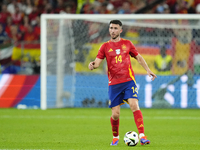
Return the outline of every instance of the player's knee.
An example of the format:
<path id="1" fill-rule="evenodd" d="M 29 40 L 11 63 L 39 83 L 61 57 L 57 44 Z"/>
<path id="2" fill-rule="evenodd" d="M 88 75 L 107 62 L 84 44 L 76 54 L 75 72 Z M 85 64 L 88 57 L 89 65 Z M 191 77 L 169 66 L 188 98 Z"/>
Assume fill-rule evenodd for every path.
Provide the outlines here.
<path id="1" fill-rule="evenodd" d="M 120 115 L 120 113 L 118 112 L 114 112 L 112 113 L 112 117 L 114 120 L 118 120 Z"/>
<path id="2" fill-rule="evenodd" d="M 133 112 L 140 109 L 139 108 L 137 105 L 133 104 L 131 105 L 130 106 L 130 107 L 132 111 Z"/>
<path id="3" fill-rule="evenodd" d="M 134 100 L 130 101 L 132 102 L 129 101 L 129 104 L 132 111 L 133 112 L 137 110 L 139 110 L 139 108 L 138 101 Z"/>

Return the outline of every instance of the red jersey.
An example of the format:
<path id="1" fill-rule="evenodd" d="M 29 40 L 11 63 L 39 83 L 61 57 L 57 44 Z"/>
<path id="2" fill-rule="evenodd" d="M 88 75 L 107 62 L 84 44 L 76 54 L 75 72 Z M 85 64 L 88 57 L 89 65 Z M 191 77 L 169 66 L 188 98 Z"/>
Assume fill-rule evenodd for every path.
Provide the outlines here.
<path id="1" fill-rule="evenodd" d="M 109 85 L 113 85 L 129 81 L 134 80 L 135 80 L 134 73 L 131 64 L 130 55 L 131 57 L 135 57 L 139 54 L 138 53 L 135 47 L 130 40 L 122 39 L 118 42 L 115 42 L 109 41 L 103 44 L 100 48 L 97 55 L 97 58 L 102 59 L 103 59 L 106 57 L 108 69 L 108 73 Z"/>
<path id="2" fill-rule="evenodd" d="M 23 40 L 27 42 L 35 41 L 39 40 L 39 38 L 37 34 L 33 31 L 34 32 L 25 32 L 24 37 L 24 39 Z"/>

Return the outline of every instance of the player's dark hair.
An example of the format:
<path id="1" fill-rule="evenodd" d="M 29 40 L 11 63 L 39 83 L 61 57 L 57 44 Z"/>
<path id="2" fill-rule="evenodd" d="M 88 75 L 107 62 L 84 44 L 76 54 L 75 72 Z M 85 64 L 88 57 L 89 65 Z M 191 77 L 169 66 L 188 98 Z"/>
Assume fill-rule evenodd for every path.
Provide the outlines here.
<path id="1" fill-rule="evenodd" d="M 111 19 L 110 24 L 117 24 L 122 27 L 122 22 L 119 20 L 112 20 Z"/>

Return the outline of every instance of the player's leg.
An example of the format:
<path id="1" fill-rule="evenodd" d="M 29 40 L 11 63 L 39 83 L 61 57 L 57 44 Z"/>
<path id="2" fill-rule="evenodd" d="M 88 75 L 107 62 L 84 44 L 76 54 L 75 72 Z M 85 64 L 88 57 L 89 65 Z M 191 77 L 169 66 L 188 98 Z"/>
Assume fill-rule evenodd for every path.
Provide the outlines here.
<path id="1" fill-rule="evenodd" d="M 113 85 L 109 86 L 109 90 L 108 92 L 110 101 L 109 99 L 109 108 L 111 108 L 112 114 L 110 119 L 111 123 L 112 130 L 113 136 L 113 140 L 111 144 L 112 145 L 117 145 L 119 141 L 119 123 L 120 109 L 120 105 L 124 104 L 123 100 L 124 94 L 123 89 L 124 89 L 123 85 L 125 84 L 116 84 L 118 85 Z"/>
<path id="2" fill-rule="evenodd" d="M 138 100 L 139 99 L 134 98 L 130 98 L 129 97 L 128 102 L 130 106 L 131 111 L 133 112 L 134 118 L 139 134 L 139 136 L 141 144 L 142 145 L 150 144 L 150 143 L 149 139 L 148 141 L 144 133 L 144 129 L 143 116 L 141 111 L 139 107 Z"/>
<path id="3" fill-rule="evenodd" d="M 112 114 L 110 119 L 112 130 L 113 136 L 113 140 L 111 144 L 112 145 L 118 145 L 119 139 L 119 123 L 120 109 L 120 105 L 116 106 L 111 108 Z"/>

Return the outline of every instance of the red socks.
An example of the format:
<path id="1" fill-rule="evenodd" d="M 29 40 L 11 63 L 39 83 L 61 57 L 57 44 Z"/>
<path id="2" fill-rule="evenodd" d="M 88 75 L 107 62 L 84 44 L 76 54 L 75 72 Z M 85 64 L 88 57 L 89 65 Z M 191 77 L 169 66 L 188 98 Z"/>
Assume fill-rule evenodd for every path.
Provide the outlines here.
<path id="1" fill-rule="evenodd" d="M 133 112 L 135 123 L 137 127 L 139 134 L 142 133 L 144 133 L 144 129 L 143 118 L 142 112 L 140 110 L 136 110 L 138 111 Z M 114 120 L 111 116 L 110 121 L 111 123 L 113 136 L 115 137 L 119 136 L 119 118 L 118 120 Z"/>
<path id="2" fill-rule="evenodd" d="M 113 136 L 117 137 L 119 134 L 119 118 L 118 120 L 114 120 L 111 116 L 110 120 L 112 128 Z"/>
<path id="3" fill-rule="evenodd" d="M 143 118 L 142 112 L 140 110 L 136 110 L 138 111 L 133 112 L 135 122 L 138 130 L 139 134 L 142 133 L 144 133 L 144 129 Z"/>

